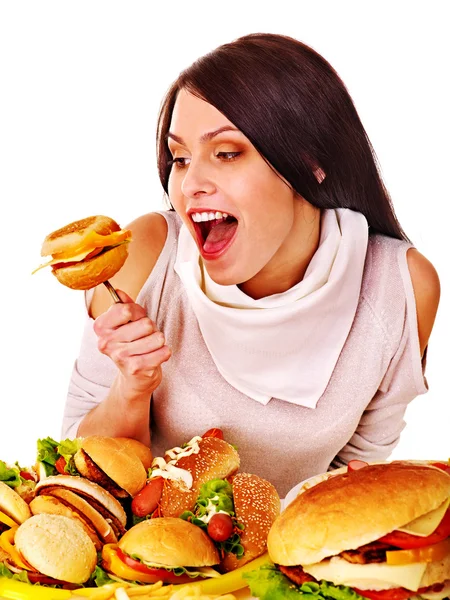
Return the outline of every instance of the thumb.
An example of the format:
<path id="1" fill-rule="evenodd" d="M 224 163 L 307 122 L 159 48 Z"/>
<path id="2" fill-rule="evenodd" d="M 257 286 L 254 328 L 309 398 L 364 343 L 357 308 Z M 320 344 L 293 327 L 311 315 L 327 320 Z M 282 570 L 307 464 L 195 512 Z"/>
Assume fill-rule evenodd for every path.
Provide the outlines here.
<path id="1" fill-rule="evenodd" d="M 116 289 L 116 291 L 122 303 L 134 303 L 135 301 L 134 299 L 130 297 L 127 293 L 119 289 Z"/>

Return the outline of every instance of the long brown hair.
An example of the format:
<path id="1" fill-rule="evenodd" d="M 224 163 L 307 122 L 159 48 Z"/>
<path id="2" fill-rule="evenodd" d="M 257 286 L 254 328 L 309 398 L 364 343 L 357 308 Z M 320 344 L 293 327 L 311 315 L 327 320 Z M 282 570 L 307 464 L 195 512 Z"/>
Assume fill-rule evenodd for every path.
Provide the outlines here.
<path id="1" fill-rule="evenodd" d="M 184 89 L 211 104 L 227 117 L 250 141 L 273 168 L 288 181 L 294 190 L 314 206 L 321 208 L 349 208 L 365 214 L 371 233 L 380 233 L 399 239 L 408 239 L 400 226 L 378 169 L 376 156 L 347 89 L 337 73 L 325 59 L 310 47 L 290 37 L 273 34 L 256 33 L 245 36 L 219 47 L 196 61 L 180 75 L 169 90 L 163 102 L 158 120 L 157 141 L 158 169 L 162 186 L 167 194 L 171 157 L 167 144 L 167 135 L 176 98 L 180 89 Z M 322 169 L 326 176 L 321 184 L 313 173 L 317 168 Z"/>

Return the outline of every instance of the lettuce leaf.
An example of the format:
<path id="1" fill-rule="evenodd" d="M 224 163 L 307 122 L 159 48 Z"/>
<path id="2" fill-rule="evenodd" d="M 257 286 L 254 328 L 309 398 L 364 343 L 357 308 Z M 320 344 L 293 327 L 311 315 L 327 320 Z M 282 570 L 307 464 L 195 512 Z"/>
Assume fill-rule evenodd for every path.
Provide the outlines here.
<path id="1" fill-rule="evenodd" d="M 236 528 L 241 530 L 245 527 L 235 519 L 232 485 L 225 480 L 219 479 L 213 479 L 203 484 L 200 489 L 200 493 L 198 497 L 194 508 L 194 512 L 186 511 L 181 516 L 182 519 L 187 520 L 200 527 L 206 532 L 207 528 L 207 524 L 201 519 L 210 512 L 209 511 L 211 504 L 215 506 L 215 512 L 223 511 L 230 515 Z M 222 552 L 235 554 L 237 558 L 241 558 L 244 553 L 244 549 L 240 542 L 240 536 L 235 530 L 232 535 L 228 539 L 223 542 L 215 542 L 216 547 Z"/>
<path id="2" fill-rule="evenodd" d="M 24 570 L 17 574 L 12 572 L 4 563 L 0 563 L 0 577 L 4 577 L 15 580 L 30 584 L 30 582 L 26 571 Z"/>
<path id="3" fill-rule="evenodd" d="M 6 463 L 0 460 L 0 481 L 1 481 L 14 488 L 22 484 L 22 478 L 20 477 L 20 473 L 19 468 L 15 467 L 8 467 Z"/>
<path id="4" fill-rule="evenodd" d="M 264 565 L 259 569 L 245 573 L 242 576 L 247 582 L 252 594 L 262 600 L 326 600 L 330 599 L 337 600 L 364 600 L 363 597 L 347 586 L 336 586 L 329 582 L 324 581 L 316 582 L 308 582 L 299 586 L 295 584 L 278 570 L 274 565 Z"/>
<path id="5" fill-rule="evenodd" d="M 71 475 L 79 475 L 74 463 L 73 456 L 81 448 L 81 438 L 75 438 L 74 440 L 68 439 L 58 442 L 50 437 L 37 440 L 37 459 L 43 466 L 47 476 L 56 475 L 58 472 L 55 466 L 57 460 L 62 456 L 66 460 L 65 472 Z"/>

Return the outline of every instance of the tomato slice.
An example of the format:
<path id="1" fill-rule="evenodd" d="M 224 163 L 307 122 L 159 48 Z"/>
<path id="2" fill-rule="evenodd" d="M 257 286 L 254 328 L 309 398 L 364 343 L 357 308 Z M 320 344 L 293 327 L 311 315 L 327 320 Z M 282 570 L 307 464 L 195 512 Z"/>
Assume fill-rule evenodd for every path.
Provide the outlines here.
<path id="1" fill-rule="evenodd" d="M 363 590 L 356 588 L 351 588 L 357 593 L 362 596 L 371 600 L 405 600 L 410 597 L 417 595 L 417 593 L 400 587 L 401 588 L 395 588 L 384 590 Z"/>
<path id="2" fill-rule="evenodd" d="M 55 465 L 55 467 L 58 472 L 59 473 L 65 475 L 67 474 L 65 470 L 66 464 L 67 464 L 65 458 L 62 456 L 61 456 L 56 460 Z"/>
<path id="3" fill-rule="evenodd" d="M 30 582 L 33 584 L 37 583 L 43 585 L 60 585 L 64 583 L 63 581 L 54 579 L 43 574 L 36 572 L 27 572 L 28 577 Z"/>
<path id="4" fill-rule="evenodd" d="M 35 481 L 35 479 L 31 473 L 24 471 L 20 471 L 20 475 L 23 479 L 31 481 Z"/>
<path id="5" fill-rule="evenodd" d="M 224 436 L 222 430 L 218 428 L 211 428 L 205 433 L 201 436 L 202 438 L 209 437 L 213 437 L 218 438 L 223 440 Z"/>
<path id="6" fill-rule="evenodd" d="M 192 578 L 185 574 L 177 576 L 172 571 L 168 571 L 165 569 L 150 568 L 139 561 L 132 558 L 117 548 L 117 557 L 128 566 L 134 570 L 146 575 L 155 576 L 155 582 L 162 581 L 165 583 L 189 583 L 197 580 L 200 578 Z"/>
<path id="7" fill-rule="evenodd" d="M 450 536 L 450 508 L 445 514 L 441 522 L 435 531 L 428 536 L 424 537 L 414 535 L 402 532 L 396 530 L 378 539 L 378 541 L 392 545 L 402 549 L 408 549 L 419 548 L 425 546 L 430 546 L 438 543 Z"/>
<path id="8" fill-rule="evenodd" d="M 450 475 L 450 464 L 441 462 L 435 462 L 437 463 L 432 463 L 432 466 L 436 467 L 446 472 Z"/>
<path id="9" fill-rule="evenodd" d="M 386 551 L 386 561 L 388 565 L 397 565 L 408 564 L 416 562 L 432 562 L 441 561 L 450 554 L 450 538 L 446 538 L 446 539 L 430 546 L 424 546 L 416 548 L 390 551 Z"/>

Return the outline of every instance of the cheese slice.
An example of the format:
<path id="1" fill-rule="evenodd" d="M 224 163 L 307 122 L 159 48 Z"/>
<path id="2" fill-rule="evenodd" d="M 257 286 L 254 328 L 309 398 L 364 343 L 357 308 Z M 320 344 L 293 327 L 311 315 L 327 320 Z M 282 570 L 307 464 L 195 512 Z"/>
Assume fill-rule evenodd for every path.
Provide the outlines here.
<path id="1" fill-rule="evenodd" d="M 192 577 L 201 575 L 201 576 L 210 578 L 219 577 L 222 575 L 211 567 L 204 566 L 206 567 L 184 567 L 187 573 L 189 573 Z M 175 567 L 172 565 L 165 565 L 161 563 L 157 563 L 142 561 L 143 564 L 149 568 L 173 570 Z"/>
<path id="2" fill-rule="evenodd" d="M 399 531 L 423 537 L 428 536 L 436 530 L 443 518 L 450 504 L 450 498 L 449 498 L 441 504 L 438 508 L 414 520 L 400 528 L 397 530 Z"/>
<path id="3" fill-rule="evenodd" d="M 419 589 L 422 578 L 427 567 L 426 563 L 414 563 L 406 565 L 391 566 L 384 563 L 358 564 L 350 563 L 339 557 L 333 557 L 332 559 L 309 565 L 304 565 L 303 570 L 319 580 L 325 580 L 330 581 L 336 585 L 342 585 L 364 589 L 380 590 L 401 587 L 414 591 Z"/>
<path id="4" fill-rule="evenodd" d="M 2 522 L 8 526 L 11 527 L 16 527 L 17 525 L 17 523 L 7 515 L 1 511 L 0 512 L 0 522 Z"/>

